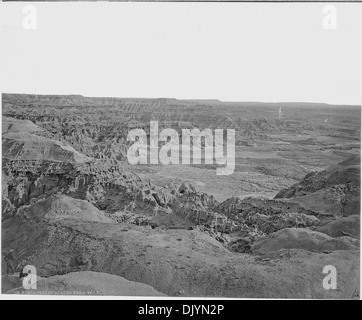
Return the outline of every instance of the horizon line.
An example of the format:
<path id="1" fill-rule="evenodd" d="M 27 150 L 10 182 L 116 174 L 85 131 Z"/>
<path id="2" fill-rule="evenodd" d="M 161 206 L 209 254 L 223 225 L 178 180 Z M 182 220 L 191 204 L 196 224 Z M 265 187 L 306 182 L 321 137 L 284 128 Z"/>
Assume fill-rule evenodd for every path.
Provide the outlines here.
<path id="1" fill-rule="evenodd" d="M 362 104 L 347 104 L 322 102 L 308 101 L 266 101 L 246 100 L 242 101 L 234 100 L 223 100 L 216 98 L 186 98 L 164 97 L 134 97 L 126 96 L 122 97 L 110 96 L 92 96 L 81 94 L 50 94 L 28 93 L 1 92 L 2 99 L 4 95 L 20 95 L 46 96 L 56 96 L 73 97 L 77 97 L 96 99 L 100 99 L 104 98 L 109 99 L 130 99 L 153 100 L 166 99 L 170 100 L 187 101 L 211 101 L 223 103 L 247 103 L 270 104 L 316 104 L 330 106 L 343 106 L 362 107 Z"/>

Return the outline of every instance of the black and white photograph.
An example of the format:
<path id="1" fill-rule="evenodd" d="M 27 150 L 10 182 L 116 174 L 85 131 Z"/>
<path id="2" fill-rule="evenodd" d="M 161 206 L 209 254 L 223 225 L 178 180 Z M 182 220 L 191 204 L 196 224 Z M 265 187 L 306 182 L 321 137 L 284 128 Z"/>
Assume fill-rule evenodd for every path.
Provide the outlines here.
<path id="1" fill-rule="evenodd" d="M 22 3 L 1 3 L 1 117 L 2 135 L 1 298 L 32 297 L 118 297 L 170 299 L 178 298 L 307 299 L 360 300 L 360 184 L 362 58 L 362 5 L 338 3 L 289 4 L 281 3 Z M 139 309 L 139 315 L 156 315 L 157 310 L 147 306 Z M 189 316 L 201 311 L 187 307 L 180 311 Z M 167 317 L 176 311 L 164 309 Z"/>

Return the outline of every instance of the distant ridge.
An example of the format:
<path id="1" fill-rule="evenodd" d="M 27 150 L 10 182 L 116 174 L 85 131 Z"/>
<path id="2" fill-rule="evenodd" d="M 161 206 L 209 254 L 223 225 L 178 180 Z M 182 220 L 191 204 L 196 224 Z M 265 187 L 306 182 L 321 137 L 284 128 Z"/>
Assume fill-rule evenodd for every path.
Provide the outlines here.
<path id="1" fill-rule="evenodd" d="M 46 102 L 62 101 L 63 105 L 74 104 L 75 102 L 88 104 L 91 103 L 102 103 L 113 101 L 113 102 L 120 101 L 129 102 L 133 101 L 139 103 L 148 103 L 152 105 L 157 104 L 165 105 L 166 104 L 179 104 L 177 103 L 194 105 L 201 104 L 211 104 L 209 105 L 219 104 L 233 106 L 239 105 L 242 106 L 251 106 L 258 107 L 268 105 L 278 107 L 309 107 L 313 106 L 324 107 L 340 107 L 344 106 L 361 108 L 361 105 L 337 104 L 332 104 L 316 102 L 269 102 L 247 101 L 224 101 L 217 99 L 187 99 L 165 98 L 126 97 L 89 97 L 75 94 L 63 95 L 52 95 L 32 94 L 2 93 L 2 99 L 3 103 L 11 99 L 12 101 L 21 100 L 29 100 L 33 103 L 37 100 L 43 104 Z"/>

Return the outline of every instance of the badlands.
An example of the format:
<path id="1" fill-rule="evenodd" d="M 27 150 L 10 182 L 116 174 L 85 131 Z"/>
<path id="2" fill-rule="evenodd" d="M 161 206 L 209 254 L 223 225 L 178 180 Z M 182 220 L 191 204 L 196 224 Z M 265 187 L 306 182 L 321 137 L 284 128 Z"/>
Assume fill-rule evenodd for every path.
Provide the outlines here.
<path id="1" fill-rule="evenodd" d="M 35 266 L 38 279 L 37 288 L 30 293 L 68 294 L 72 292 L 105 295 L 265 298 L 359 299 L 360 259 L 360 162 L 361 108 L 357 106 L 298 103 L 223 102 L 215 100 L 138 99 L 134 98 L 89 98 L 81 96 L 51 96 L 3 94 L 2 102 L 2 293 L 17 294 L 26 292 L 18 275 L 25 265 Z M 131 129 L 146 129 L 151 121 L 158 121 L 161 128 L 171 128 L 180 131 L 184 128 L 234 129 L 236 133 L 235 172 L 228 176 L 216 176 L 217 164 L 132 165 L 127 162 L 127 150 L 131 147 L 126 135 Z M 336 288 L 325 288 L 325 266 L 333 266 L 337 272 Z M 13 250 L 15 274 L 6 275 L 8 263 L 4 258 L 8 250 Z"/>

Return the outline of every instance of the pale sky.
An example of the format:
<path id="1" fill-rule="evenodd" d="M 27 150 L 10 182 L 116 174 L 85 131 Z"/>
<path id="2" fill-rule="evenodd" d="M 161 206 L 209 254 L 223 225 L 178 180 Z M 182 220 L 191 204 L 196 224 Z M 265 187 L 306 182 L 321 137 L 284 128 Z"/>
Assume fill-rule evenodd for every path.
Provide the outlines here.
<path id="1" fill-rule="evenodd" d="M 327 30 L 323 29 L 323 7 L 327 4 L 233 3 L 43 3 L 36 3 L 38 22 L 37 30 L 25 30 L 22 25 L 24 3 L 1 3 L 1 62 L 2 92 L 45 94 L 80 94 L 89 96 L 138 97 L 165 97 L 185 99 L 218 99 L 226 101 L 288 101 L 321 102 L 343 104 L 362 104 L 362 4 L 334 4 L 337 9 L 337 30 Z"/>

